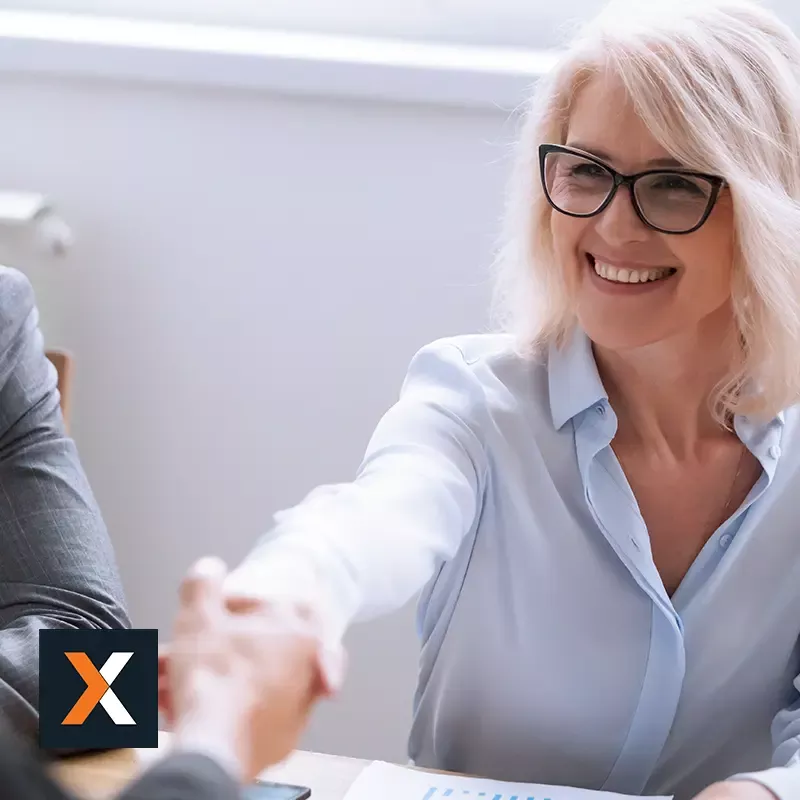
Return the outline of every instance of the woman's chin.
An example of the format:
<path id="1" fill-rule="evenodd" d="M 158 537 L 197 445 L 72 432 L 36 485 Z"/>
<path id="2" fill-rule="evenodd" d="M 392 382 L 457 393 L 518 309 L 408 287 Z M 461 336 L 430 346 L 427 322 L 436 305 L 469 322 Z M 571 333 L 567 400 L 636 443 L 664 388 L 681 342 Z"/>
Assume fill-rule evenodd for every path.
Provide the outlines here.
<path id="1" fill-rule="evenodd" d="M 580 326 L 594 345 L 607 350 L 629 350 L 644 347 L 672 337 L 678 332 L 674 325 L 660 324 L 658 320 L 652 319 L 635 320 L 631 318 L 625 319 L 608 315 L 598 315 L 595 308 L 595 313 L 582 314 L 579 309 L 578 318 Z"/>

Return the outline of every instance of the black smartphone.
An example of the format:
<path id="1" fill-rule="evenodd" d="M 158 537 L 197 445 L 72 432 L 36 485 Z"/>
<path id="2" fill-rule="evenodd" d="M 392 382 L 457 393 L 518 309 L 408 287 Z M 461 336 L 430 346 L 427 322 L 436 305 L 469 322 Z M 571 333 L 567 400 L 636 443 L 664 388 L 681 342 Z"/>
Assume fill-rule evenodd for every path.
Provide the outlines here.
<path id="1" fill-rule="evenodd" d="M 311 796 L 311 790 L 305 787 L 259 781 L 246 787 L 242 794 L 242 800 L 308 800 Z"/>

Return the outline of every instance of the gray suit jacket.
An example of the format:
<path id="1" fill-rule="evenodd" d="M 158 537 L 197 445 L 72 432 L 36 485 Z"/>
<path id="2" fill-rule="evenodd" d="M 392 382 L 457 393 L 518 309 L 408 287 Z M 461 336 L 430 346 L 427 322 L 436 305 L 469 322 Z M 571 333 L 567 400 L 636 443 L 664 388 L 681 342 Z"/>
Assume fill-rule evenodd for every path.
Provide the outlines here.
<path id="1" fill-rule="evenodd" d="M 167 755 L 151 766 L 117 796 L 117 800 L 245 800 L 239 784 L 220 764 L 208 756 L 198 753 L 176 751 Z M 3 798 L 18 800 L 76 800 L 54 780 L 50 771 L 51 761 L 28 742 L 23 742 L 0 724 L 0 784 Z M 255 789 L 254 796 L 261 794 Z"/>
<path id="2" fill-rule="evenodd" d="M 14 270 L 0 267 L 0 714 L 20 735 L 35 737 L 38 730 L 38 631 L 44 628 L 112 628 L 129 626 L 119 574 L 106 528 L 82 468 L 74 443 L 66 436 L 62 420 L 55 370 L 45 356 L 32 289 L 26 278 Z"/>

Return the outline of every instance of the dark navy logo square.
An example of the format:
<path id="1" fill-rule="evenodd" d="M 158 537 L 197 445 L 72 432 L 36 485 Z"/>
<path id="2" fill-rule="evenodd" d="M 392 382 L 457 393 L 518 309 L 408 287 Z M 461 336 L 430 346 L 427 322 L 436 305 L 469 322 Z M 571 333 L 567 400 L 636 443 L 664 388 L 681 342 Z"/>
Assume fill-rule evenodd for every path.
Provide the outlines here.
<path id="1" fill-rule="evenodd" d="M 154 629 L 93 630 L 41 630 L 39 634 L 39 704 L 40 720 L 39 743 L 44 750 L 99 749 L 142 747 L 157 747 L 158 740 L 158 631 Z"/>

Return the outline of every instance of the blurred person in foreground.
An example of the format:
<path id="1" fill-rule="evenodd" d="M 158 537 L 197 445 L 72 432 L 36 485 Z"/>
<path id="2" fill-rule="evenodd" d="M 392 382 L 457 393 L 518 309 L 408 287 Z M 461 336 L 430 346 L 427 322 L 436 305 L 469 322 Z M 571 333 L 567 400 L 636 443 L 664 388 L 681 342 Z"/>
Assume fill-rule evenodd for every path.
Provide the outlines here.
<path id="1" fill-rule="evenodd" d="M 101 513 L 82 466 L 76 445 L 66 432 L 62 416 L 56 370 L 46 355 L 33 289 L 27 278 L 16 270 L 0 266 L 0 721 L 33 742 L 38 734 L 39 658 L 39 631 L 50 629 L 96 629 L 128 627 L 130 623 L 113 548 Z"/>
<path id="2" fill-rule="evenodd" d="M 180 605 L 162 686 L 169 689 L 166 711 L 173 734 L 165 755 L 123 790 L 117 800 L 239 800 L 242 786 L 252 782 L 262 770 L 283 760 L 294 749 L 315 701 L 335 691 L 322 672 L 319 632 L 310 619 L 294 610 L 271 607 L 267 615 L 262 604 L 237 603 L 235 613 L 228 608 L 223 593 L 225 566 L 216 559 L 203 559 L 192 568 L 182 584 Z M 10 731 L 5 729 L 0 737 L 0 795 L 28 800 L 65 800 L 71 796 L 48 773 L 48 761 Z"/>
<path id="3" fill-rule="evenodd" d="M 413 358 L 399 400 L 380 421 L 353 482 L 321 488 L 276 518 L 276 524 L 227 584 L 268 600 L 281 595 L 309 602 L 333 640 L 351 623 L 396 610 L 421 590 L 418 624 L 422 645 L 409 754 L 417 765 L 510 780 L 709 800 L 800 799 L 800 42 L 791 29 L 757 3 L 726 0 L 613 3 L 582 29 L 538 84 L 521 133 L 497 278 L 503 332 L 452 337 L 426 346 Z"/>

